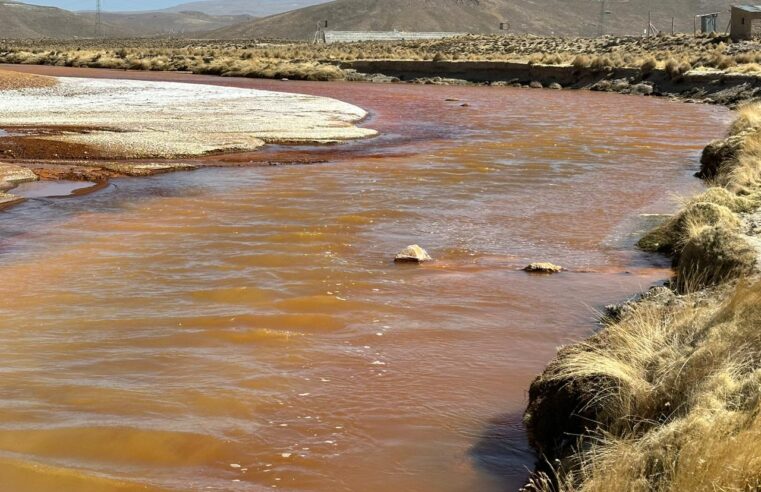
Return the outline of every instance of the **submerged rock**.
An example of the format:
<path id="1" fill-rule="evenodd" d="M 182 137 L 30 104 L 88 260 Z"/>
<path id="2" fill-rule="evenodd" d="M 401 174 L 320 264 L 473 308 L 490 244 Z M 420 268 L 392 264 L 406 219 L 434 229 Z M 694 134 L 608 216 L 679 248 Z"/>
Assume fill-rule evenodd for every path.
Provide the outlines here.
<path id="1" fill-rule="evenodd" d="M 536 263 L 532 263 L 523 269 L 525 271 L 531 273 L 549 273 L 547 274 L 558 273 L 564 271 L 564 267 L 547 262 L 538 262 Z"/>
<path id="2" fill-rule="evenodd" d="M 432 257 L 424 249 L 418 245 L 412 245 L 407 247 L 397 254 L 394 260 L 397 263 L 420 263 L 430 261 L 432 261 Z"/>

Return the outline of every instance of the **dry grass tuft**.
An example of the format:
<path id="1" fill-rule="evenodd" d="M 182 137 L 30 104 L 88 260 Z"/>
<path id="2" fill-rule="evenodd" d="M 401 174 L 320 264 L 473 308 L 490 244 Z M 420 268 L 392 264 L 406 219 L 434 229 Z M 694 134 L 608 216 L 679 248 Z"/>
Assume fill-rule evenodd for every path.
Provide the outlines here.
<path id="1" fill-rule="evenodd" d="M 707 201 L 702 201 L 697 199 L 688 204 L 683 210 L 671 219 L 647 234 L 638 243 L 641 248 L 653 252 L 662 252 L 678 256 L 684 245 L 703 227 L 720 225 L 726 229 L 736 231 L 740 230 L 741 222 L 733 211 L 725 205 Z M 713 198 L 717 192 L 713 192 L 705 198 Z"/>
<path id="2" fill-rule="evenodd" d="M 737 111 L 737 116 L 730 128 L 730 134 L 736 135 L 742 133 L 761 129 L 761 102 L 743 104 Z"/>
<path id="3" fill-rule="evenodd" d="M 676 282 L 676 288 L 678 292 L 685 293 L 696 292 L 710 286 L 716 285 L 729 280 L 752 274 L 757 265 L 757 253 L 739 233 L 737 229 L 724 224 L 713 226 L 692 226 L 688 238 L 680 250 L 678 258 Z"/>
<path id="4" fill-rule="evenodd" d="M 703 193 L 683 202 L 684 209 L 690 207 L 698 203 L 709 203 L 725 207 L 735 213 L 749 213 L 761 206 L 761 193 L 752 194 L 747 196 L 740 196 L 722 187 L 712 187 Z"/>
<path id="5" fill-rule="evenodd" d="M 579 442 L 576 455 L 562 461 L 559 476 L 537 476 L 531 488 L 541 491 L 676 491 L 757 490 L 761 482 L 761 457 L 757 445 L 761 432 L 761 331 L 761 283 L 741 283 L 723 304 L 689 297 L 682 304 L 670 305 L 646 303 L 640 305 L 622 321 L 609 327 L 591 341 L 565 352 L 544 377 L 562 382 L 583 380 L 604 383 L 597 394 L 588 395 L 587 406 L 598 409 L 588 435 Z"/>

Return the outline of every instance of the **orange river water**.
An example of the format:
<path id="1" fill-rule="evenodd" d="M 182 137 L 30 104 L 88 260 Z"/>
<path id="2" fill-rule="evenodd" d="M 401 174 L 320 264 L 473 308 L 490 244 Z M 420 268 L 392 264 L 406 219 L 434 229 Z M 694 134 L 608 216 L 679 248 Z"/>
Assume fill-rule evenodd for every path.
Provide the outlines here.
<path id="1" fill-rule="evenodd" d="M 368 109 L 370 116 L 363 124 L 382 132 L 378 138 L 328 147 L 269 148 L 261 151 L 280 162 L 295 154 L 322 162 L 314 165 L 216 168 L 144 178 L 117 179 L 106 189 L 71 199 L 35 198 L 0 213 L 0 490 L 12 492 L 80 491 L 313 491 L 498 492 L 518 489 L 534 461 L 519 422 L 530 383 L 562 344 L 582 339 L 596 330 L 595 311 L 668 277 L 665 260 L 635 251 L 633 243 L 655 214 L 674 210 L 674 197 L 700 188 L 692 176 L 703 144 L 723 133 L 731 113 L 724 108 L 676 103 L 660 99 L 585 92 L 495 88 L 262 81 L 183 75 L 24 67 L 36 73 L 181 81 L 299 92 L 336 97 Z M 397 251 L 413 242 L 424 246 L 438 261 L 421 267 L 395 266 L 391 260 Z M 556 276 L 532 276 L 519 270 L 530 261 L 549 260 L 571 270 Z"/>

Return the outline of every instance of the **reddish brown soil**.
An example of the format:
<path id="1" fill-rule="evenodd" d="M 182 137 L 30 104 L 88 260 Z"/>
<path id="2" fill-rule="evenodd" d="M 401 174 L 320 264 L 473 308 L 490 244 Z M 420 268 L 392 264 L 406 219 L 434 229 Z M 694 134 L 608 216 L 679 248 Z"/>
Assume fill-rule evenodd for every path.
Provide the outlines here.
<path id="1" fill-rule="evenodd" d="M 53 78 L 44 76 L 20 73 L 12 71 L 0 70 L 0 91 L 7 90 L 13 90 L 27 88 L 33 88 L 50 87 L 57 84 L 57 80 Z"/>
<path id="2" fill-rule="evenodd" d="M 0 155 L 5 159 L 44 159 L 48 160 L 67 159 L 90 160 L 98 157 L 92 148 L 86 145 L 49 140 L 43 138 L 39 138 L 22 136 L 14 136 L 0 139 Z"/>
<path id="3" fill-rule="evenodd" d="M 98 167 L 86 167 L 73 164 L 43 164 L 38 166 L 30 165 L 27 166 L 42 180 L 66 180 L 77 181 L 104 182 L 111 178 L 123 176 L 122 174 Z"/>

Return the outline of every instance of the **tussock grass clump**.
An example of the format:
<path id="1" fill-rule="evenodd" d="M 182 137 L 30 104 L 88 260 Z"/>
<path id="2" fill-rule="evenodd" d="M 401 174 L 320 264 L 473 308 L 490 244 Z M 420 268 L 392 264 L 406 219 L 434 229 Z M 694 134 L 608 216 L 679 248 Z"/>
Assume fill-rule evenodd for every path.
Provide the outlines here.
<path id="1" fill-rule="evenodd" d="M 649 74 L 653 72 L 657 68 L 658 64 L 657 59 L 650 57 L 643 61 L 640 65 L 640 69 L 643 74 Z"/>
<path id="2" fill-rule="evenodd" d="M 729 159 L 720 169 L 716 178 L 716 182 L 736 194 L 747 195 L 754 193 L 761 188 L 761 104 L 754 104 L 741 109 L 738 119 L 733 125 L 731 131 L 732 135 L 728 140 L 735 139 L 739 148 L 734 153 L 734 158 Z"/>
<path id="3" fill-rule="evenodd" d="M 677 291 L 684 293 L 695 292 L 709 286 L 716 285 L 731 279 L 737 278 L 751 274 L 757 266 L 757 253 L 742 236 L 738 234 L 736 229 L 728 227 L 724 224 L 714 226 L 703 226 L 693 230 L 688 239 L 681 249 L 679 254 L 677 267 L 676 286 Z"/>
<path id="4" fill-rule="evenodd" d="M 541 491 L 674 491 L 757 490 L 761 482 L 761 455 L 758 451 L 758 440 L 761 436 L 761 333 L 761 283 L 741 283 L 737 288 L 713 293 L 713 298 L 688 297 L 678 304 L 642 303 L 623 319 L 589 341 L 564 350 L 548 371 L 531 386 L 587 388 L 587 392 L 576 396 L 577 414 L 568 418 L 583 418 L 586 431 L 581 437 L 565 435 L 572 452 L 559 461 L 553 461 L 553 470 L 537 477 L 530 488 Z M 530 408 L 527 420 L 531 437 L 550 420 L 559 416 L 544 413 L 558 403 L 549 397 L 543 401 L 545 408 Z M 724 302 L 714 301 L 723 295 L 728 299 Z"/>
<path id="5" fill-rule="evenodd" d="M 725 207 L 735 213 L 749 213 L 761 206 L 761 192 L 746 196 L 737 195 L 722 187 L 710 187 L 707 191 L 684 202 L 685 209 L 699 203 L 709 203 Z"/>
<path id="6" fill-rule="evenodd" d="M 701 227 L 721 225 L 726 229 L 736 231 L 740 229 L 741 223 L 733 211 L 725 205 L 704 201 L 694 201 L 674 217 L 644 236 L 638 244 L 643 250 L 678 255 L 682 248 Z M 714 193 L 707 197 L 712 198 Z"/>
<path id="7" fill-rule="evenodd" d="M 738 108 L 736 117 L 729 130 L 730 134 L 735 135 L 746 132 L 761 129 L 761 102 L 754 102 L 745 104 Z"/>
<path id="8" fill-rule="evenodd" d="M 592 60 L 588 55 L 581 54 L 583 55 L 578 55 L 573 59 L 572 64 L 575 68 L 580 69 L 587 68 L 591 66 Z"/>

